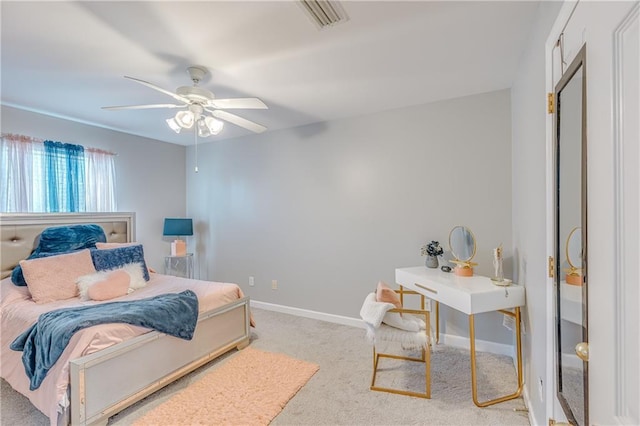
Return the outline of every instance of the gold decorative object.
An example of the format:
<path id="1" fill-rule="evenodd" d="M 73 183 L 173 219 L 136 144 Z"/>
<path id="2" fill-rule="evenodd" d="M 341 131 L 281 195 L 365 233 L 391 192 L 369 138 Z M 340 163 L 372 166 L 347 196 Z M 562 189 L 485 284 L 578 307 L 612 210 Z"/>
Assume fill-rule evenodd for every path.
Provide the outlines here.
<path id="1" fill-rule="evenodd" d="M 494 274 L 491 278 L 492 283 L 499 286 L 507 286 L 511 285 L 512 281 L 504 278 L 503 265 L 503 254 L 502 243 L 498 247 L 493 250 L 493 258 Z"/>
<path id="2" fill-rule="evenodd" d="M 449 261 L 455 264 L 454 273 L 459 276 L 469 277 L 473 275 L 473 267 L 478 264 L 470 261 L 476 255 L 476 242 L 473 233 L 467 228 L 463 226 L 455 226 L 451 231 L 449 237 L 449 243 L 451 252 L 455 259 Z"/>
<path id="3" fill-rule="evenodd" d="M 568 265 L 569 263 L 569 268 L 564 270 L 566 272 L 565 279 L 566 284 L 580 286 L 583 284 L 582 261 L 582 233 L 580 227 L 576 227 L 568 234 L 565 251 Z"/>

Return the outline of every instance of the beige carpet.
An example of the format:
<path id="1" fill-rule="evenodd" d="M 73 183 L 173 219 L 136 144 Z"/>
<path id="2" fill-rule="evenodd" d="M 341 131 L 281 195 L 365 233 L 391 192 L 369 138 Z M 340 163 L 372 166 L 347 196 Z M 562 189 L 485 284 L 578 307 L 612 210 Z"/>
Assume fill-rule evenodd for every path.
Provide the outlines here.
<path id="1" fill-rule="evenodd" d="M 469 351 L 441 344 L 435 347 L 432 356 L 432 400 L 370 391 L 372 352 L 363 329 L 252 308 L 258 328 L 251 330 L 251 349 L 280 353 L 319 365 L 319 370 L 272 421 L 271 426 L 336 426 L 407 425 L 454 426 L 530 426 L 523 398 L 484 408 L 475 407 L 472 400 Z M 108 426 L 129 426 L 160 405 L 217 369 L 241 353 L 234 350 L 169 385 L 110 418 Z M 478 392 L 482 400 L 513 392 L 517 385 L 517 375 L 511 357 L 478 352 Z M 0 380 L 0 425 L 49 426 L 49 419 L 32 406 L 28 399 L 14 391 L 4 380 Z M 405 374 L 390 369 L 392 365 L 383 366 L 393 376 L 388 378 L 380 377 L 380 384 L 386 383 L 418 389 L 422 386 L 424 375 L 420 363 L 403 363 L 410 371 Z"/>
<path id="2" fill-rule="evenodd" d="M 282 410 L 286 404 L 307 382 L 319 369 L 318 365 L 304 361 L 298 360 L 282 354 L 262 351 L 248 347 L 235 355 L 201 379 L 176 394 L 167 401 L 147 413 L 134 423 L 138 426 L 149 425 L 268 425 Z"/>

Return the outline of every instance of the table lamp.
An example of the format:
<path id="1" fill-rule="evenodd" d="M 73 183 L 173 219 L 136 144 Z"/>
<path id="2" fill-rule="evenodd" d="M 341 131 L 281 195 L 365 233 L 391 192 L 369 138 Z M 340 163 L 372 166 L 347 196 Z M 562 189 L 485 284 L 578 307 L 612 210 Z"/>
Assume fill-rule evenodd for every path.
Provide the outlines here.
<path id="1" fill-rule="evenodd" d="M 171 256 L 186 256 L 186 242 L 180 239 L 181 236 L 193 236 L 193 230 L 192 219 L 184 218 L 165 218 L 164 223 L 163 236 L 173 236 L 177 238 L 171 243 Z"/>

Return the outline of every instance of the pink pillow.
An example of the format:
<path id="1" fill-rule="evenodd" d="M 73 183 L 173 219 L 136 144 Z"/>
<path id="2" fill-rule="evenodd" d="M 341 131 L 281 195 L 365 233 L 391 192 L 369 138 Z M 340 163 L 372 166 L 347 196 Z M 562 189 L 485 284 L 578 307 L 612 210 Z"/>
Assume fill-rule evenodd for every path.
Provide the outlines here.
<path id="1" fill-rule="evenodd" d="M 379 281 L 377 288 L 376 295 L 376 301 L 379 302 L 391 303 L 398 309 L 402 308 L 402 305 L 398 296 L 396 292 L 392 289 L 383 281 Z"/>
<path id="2" fill-rule="evenodd" d="M 107 242 L 105 243 L 101 242 L 97 242 L 96 244 L 96 248 L 99 249 L 110 249 L 138 245 L 141 244 L 136 242 L 120 243 Z"/>
<path id="3" fill-rule="evenodd" d="M 53 256 L 20 261 L 26 283 L 33 300 L 39 304 L 72 298 L 78 295 L 76 283 L 77 277 L 96 272 L 89 249 L 85 249 L 77 252 Z"/>
<path id="4" fill-rule="evenodd" d="M 92 300 L 101 301 L 108 300 L 128 294 L 130 279 L 129 274 L 123 270 L 117 270 L 107 274 L 104 279 L 95 283 L 88 288 L 87 293 L 87 297 Z"/>

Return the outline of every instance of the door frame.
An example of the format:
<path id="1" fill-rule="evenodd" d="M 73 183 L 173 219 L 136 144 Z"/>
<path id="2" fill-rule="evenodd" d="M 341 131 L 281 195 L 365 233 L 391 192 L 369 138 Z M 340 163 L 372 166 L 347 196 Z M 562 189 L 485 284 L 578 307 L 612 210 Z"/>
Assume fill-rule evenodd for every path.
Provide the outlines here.
<path id="1" fill-rule="evenodd" d="M 555 278 L 547 274 L 546 285 L 546 307 L 547 315 L 546 334 L 547 338 L 546 371 L 546 381 L 547 385 L 543 387 L 546 405 L 546 418 L 566 422 L 567 420 L 560 402 L 557 397 L 556 362 L 557 345 L 556 338 L 556 299 Z M 547 113 L 546 120 L 546 248 L 547 258 L 552 257 L 557 264 L 556 253 L 555 218 L 556 214 L 555 205 L 556 166 L 555 149 L 555 113 Z M 554 66 L 554 58 L 557 41 L 564 30 L 580 0 L 567 0 L 563 4 L 545 44 L 545 83 L 546 93 L 555 93 L 555 88 L 562 75 Z"/>

